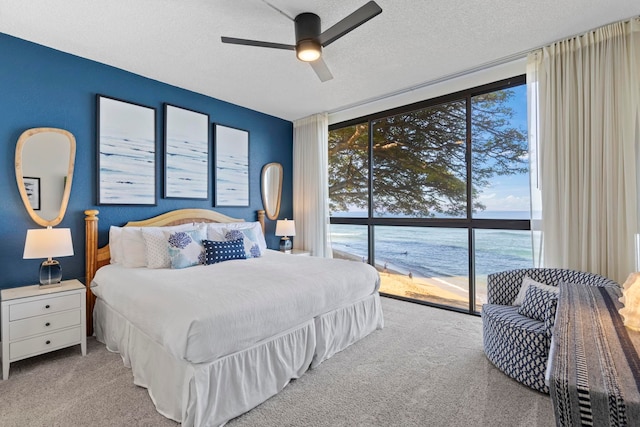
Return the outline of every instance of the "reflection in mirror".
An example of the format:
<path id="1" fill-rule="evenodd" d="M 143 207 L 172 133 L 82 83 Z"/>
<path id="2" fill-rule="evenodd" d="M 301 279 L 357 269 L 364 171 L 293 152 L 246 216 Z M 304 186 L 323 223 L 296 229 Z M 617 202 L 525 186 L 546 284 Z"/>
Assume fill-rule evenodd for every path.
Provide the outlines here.
<path id="1" fill-rule="evenodd" d="M 281 164 L 277 163 L 269 163 L 264 166 L 262 170 L 262 198 L 265 211 L 267 217 L 272 220 L 276 220 L 279 214 L 283 175 L 283 169 Z"/>
<path id="2" fill-rule="evenodd" d="M 34 128 L 26 131 L 21 135 L 16 146 L 15 169 L 17 183 L 24 205 L 32 219 L 41 226 L 56 226 L 62 221 L 67 207 L 72 181 L 76 146 L 74 137 L 69 131 L 53 128 Z"/>

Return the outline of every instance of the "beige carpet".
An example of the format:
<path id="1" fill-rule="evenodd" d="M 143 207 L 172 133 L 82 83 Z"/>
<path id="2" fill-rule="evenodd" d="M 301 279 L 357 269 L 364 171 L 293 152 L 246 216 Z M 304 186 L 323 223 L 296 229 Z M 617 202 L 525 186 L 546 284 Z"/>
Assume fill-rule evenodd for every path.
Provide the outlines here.
<path id="1" fill-rule="evenodd" d="M 510 379 L 491 365 L 482 352 L 480 318 L 390 299 L 383 298 L 386 328 L 376 332 L 294 381 L 280 393 L 246 414 L 228 423 L 230 427 L 263 426 L 555 426 L 549 396 L 529 389 Z M 157 414 L 145 389 L 133 385 L 131 371 L 123 366 L 119 355 L 110 353 L 91 337 L 88 341 L 88 355 L 82 358 L 79 346 L 11 364 L 10 379 L 0 382 L 0 426 L 173 426 L 177 424 Z"/>

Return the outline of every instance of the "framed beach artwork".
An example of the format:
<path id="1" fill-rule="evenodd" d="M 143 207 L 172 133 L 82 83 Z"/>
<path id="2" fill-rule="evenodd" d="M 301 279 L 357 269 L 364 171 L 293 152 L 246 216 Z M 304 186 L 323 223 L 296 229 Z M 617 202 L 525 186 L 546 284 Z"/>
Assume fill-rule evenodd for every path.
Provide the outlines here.
<path id="1" fill-rule="evenodd" d="M 249 132 L 247 131 L 217 124 L 214 124 L 215 164 L 215 206 L 225 206 L 244 207 L 249 206 Z"/>
<path id="2" fill-rule="evenodd" d="M 209 199 L 209 115 L 168 104 L 164 104 L 164 117 L 165 121 L 164 136 L 165 159 L 164 166 L 164 198 Z"/>
<path id="3" fill-rule="evenodd" d="M 23 177 L 24 186 L 28 199 L 33 210 L 41 210 L 40 178 L 34 177 Z"/>
<path id="4" fill-rule="evenodd" d="M 154 108 L 100 95 L 97 95 L 97 119 L 98 189 L 97 205 L 156 205 L 156 112 Z"/>

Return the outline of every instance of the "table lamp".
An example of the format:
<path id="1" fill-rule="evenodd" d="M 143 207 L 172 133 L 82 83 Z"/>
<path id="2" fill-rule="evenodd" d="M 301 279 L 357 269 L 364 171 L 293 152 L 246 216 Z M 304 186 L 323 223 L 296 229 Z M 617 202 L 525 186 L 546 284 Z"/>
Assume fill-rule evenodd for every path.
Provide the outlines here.
<path id="1" fill-rule="evenodd" d="M 276 228 L 275 233 L 276 236 L 283 236 L 280 242 L 280 251 L 287 253 L 291 253 L 292 247 L 292 242 L 288 236 L 295 236 L 295 224 L 294 220 L 287 220 L 286 218 L 283 220 L 278 220 L 276 224 Z"/>
<path id="2" fill-rule="evenodd" d="M 29 229 L 26 236 L 23 259 L 35 259 L 48 258 L 40 265 L 40 287 L 44 288 L 60 286 L 62 275 L 61 266 L 57 260 L 52 259 L 53 257 L 74 256 L 70 228 L 56 228 L 48 227 L 43 229 Z"/>

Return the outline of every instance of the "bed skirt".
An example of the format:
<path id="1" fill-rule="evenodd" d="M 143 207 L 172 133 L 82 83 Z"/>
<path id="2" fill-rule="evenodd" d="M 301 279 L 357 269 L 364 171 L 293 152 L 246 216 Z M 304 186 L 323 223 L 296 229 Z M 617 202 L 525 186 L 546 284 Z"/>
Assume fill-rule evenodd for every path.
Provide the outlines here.
<path id="1" fill-rule="evenodd" d="M 327 359 L 368 335 L 375 330 L 384 328 L 384 321 L 379 294 L 377 293 L 351 305 L 330 312 L 315 318 L 316 340 L 315 351 L 311 367 L 314 368 Z"/>
<path id="2" fill-rule="evenodd" d="M 98 297 L 94 310 L 94 329 L 97 340 L 105 344 L 108 350 L 121 354 L 124 365 L 132 369 L 135 384 L 146 388 L 158 412 L 164 416 L 179 422 L 184 426 L 218 426 L 248 411 L 276 394 L 286 386 L 291 379 L 299 378 L 310 366 L 316 367 L 323 361 L 375 330 L 383 327 L 383 318 L 379 294 L 376 293 L 351 305 L 332 311 L 278 335 L 267 339 L 249 348 L 207 363 L 194 364 L 174 358 L 159 344 L 149 338 Z"/>

